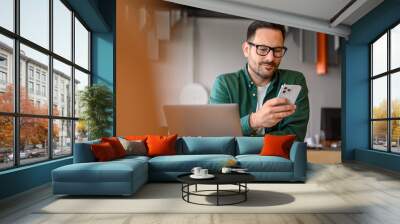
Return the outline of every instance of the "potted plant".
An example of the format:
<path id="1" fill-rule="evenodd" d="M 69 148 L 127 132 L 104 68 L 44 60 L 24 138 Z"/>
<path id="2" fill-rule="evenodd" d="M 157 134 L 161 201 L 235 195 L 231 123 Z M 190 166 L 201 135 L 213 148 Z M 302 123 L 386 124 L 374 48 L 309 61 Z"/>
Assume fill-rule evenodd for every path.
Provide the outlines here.
<path id="1" fill-rule="evenodd" d="M 83 121 L 79 124 L 84 124 L 87 128 L 89 140 L 97 139 L 103 137 L 107 137 L 111 135 L 107 130 L 111 127 L 112 123 L 111 119 L 112 115 L 113 100 L 112 93 L 107 86 L 100 84 L 95 84 L 87 87 L 80 93 L 80 98 L 79 105 L 82 109 L 82 113 L 81 117 Z"/>

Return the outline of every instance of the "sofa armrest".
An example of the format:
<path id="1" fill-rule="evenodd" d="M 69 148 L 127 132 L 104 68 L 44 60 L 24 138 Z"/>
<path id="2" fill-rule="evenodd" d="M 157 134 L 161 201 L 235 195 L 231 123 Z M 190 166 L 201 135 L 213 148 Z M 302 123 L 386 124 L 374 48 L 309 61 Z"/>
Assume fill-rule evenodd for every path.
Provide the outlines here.
<path id="1" fill-rule="evenodd" d="M 306 143 L 302 142 L 295 141 L 292 145 L 290 152 L 290 159 L 293 163 L 293 177 L 295 181 L 304 181 L 306 180 L 307 162 L 307 147 Z"/>
<path id="2" fill-rule="evenodd" d="M 96 160 L 91 150 L 91 145 L 99 143 L 101 141 L 96 140 L 94 141 L 92 141 L 80 143 L 76 143 L 74 144 L 73 163 L 78 163 L 95 162 Z"/>

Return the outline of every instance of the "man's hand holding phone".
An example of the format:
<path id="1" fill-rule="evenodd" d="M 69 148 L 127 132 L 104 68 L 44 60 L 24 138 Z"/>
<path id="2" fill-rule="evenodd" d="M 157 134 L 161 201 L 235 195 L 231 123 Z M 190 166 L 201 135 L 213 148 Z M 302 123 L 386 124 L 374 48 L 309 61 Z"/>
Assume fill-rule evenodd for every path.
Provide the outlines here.
<path id="1" fill-rule="evenodd" d="M 277 97 L 269 100 L 265 102 L 261 108 L 257 112 L 250 114 L 250 125 L 253 129 L 273 127 L 282 120 L 282 119 L 291 115 L 295 112 L 297 106 L 293 104 L 289 104 L 289 100 L 285 98 L 281 98 Z"/>
<path id="2" fill-rule="evenodd" d="M 273 127 L 284 118 L 290 116 L 295 112 L 296 108 L 295 102 L 299 94 L 301 89 L 301 85 L 291 85 L 283 84 L 281 87 L 277 97 L 266 101 L 263 105 L 257 112 L 250 115 L 250 125 L 253 129 Z"/>

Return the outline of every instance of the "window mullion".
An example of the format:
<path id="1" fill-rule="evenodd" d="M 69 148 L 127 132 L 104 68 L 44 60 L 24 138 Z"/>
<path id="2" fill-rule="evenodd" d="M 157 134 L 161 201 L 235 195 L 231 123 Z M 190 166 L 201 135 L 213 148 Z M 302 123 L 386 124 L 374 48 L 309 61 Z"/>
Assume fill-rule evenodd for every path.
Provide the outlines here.
<path id="1" fill-rule="evenodd" d="M 71 42 L 72 50 L 71 48 L 72 62 L 73 66 L 71 68 L 71 87 L 72 95 L 71 104 L 72 102 L 71 109 L 71 117 L 75 118 L 75 70 L 75 23 L 74 19 L 75 17 L 75 13 L 76 12 L 72 11 L 71 21 L 72 25 L 72 29 L 71 36 L 72 34 Z M 75 133 L 76 121 L 74 120 L 72 121 L 71 140 L 71 144 L 72 156 L 74 153 Z"/>
<path id="2" fill-rule="evenodd" d="M 50 118 L 48 121 L 48 140 L 49 144 L 48 145 L 49 159 L 53 159 L 53 118 L 52 120 L 53 112 L 53 63 L 53 59 L 52 55 L 49 55 L 49 62 L 48 81 L 49 85 L 48 86 L 48 93 L 49 91 L 48 98 L 49 98 L 48 103 L 49 109 L 48 111 Z M 53 52 L 53 0 L 49 0 L 49 48 L 50 52 Z"/>
<path id="3" fill-rule="evenodd" d="M 370 61 L 369 81 L 370 88 L 369 95 L 370 93 L 369 100 L 369 106 L 370 114 L 369 112 L 370 121 L 369 126 L 370 124 L 369 132 L 370 130 L 370 136 L 369 134 L 370 139 L 369 143 L 370 145 L 370 149 L 373 149 L 373 143 L 374 139 L 373 132 L 373 120 L 372 122 L 373 116 L 373 102 L 372 104 L 373 98 L 373 81 L 372 77 L 373 67 L 372 59 L 373 53 L 373 48 L 371 44 L 370 46 L 370 51 L 369 63 Z"/>
<path id="4" fill-rule="evenodd" d="M 391 83 L 392 76 L 390 72 L 387 76 L 388 76 L 388 117 L 391 118 L 392 118 L 392 101 L 391 96 L 392 98 L 391 90 L 392 92 Z M 390 38 L 391 40 L 390 35 L 391 35 L 390 28 L 387 33 L 387 44 L 388 48 L 387 53 L 387 71 L 390 71 L 390 59 L 391 61 L 390 54 L 391 49 Z M 392 129 L 392 121 L 388 121 L 388 138 L 389 142 L 388 146 L 388 152 L 391 152 L 392 150 L 392 137 L 391 133 Z"/>
<path id="5" fill-rule="evenodd" d="M 92 66 L 91 57 L 91 40 L 92 36 L 90 32 L 88 32 L 88 43 L 89 41 L 88 46 L 88 69 L 91 73 L 93 71 L 92 67 L 90 66 Z M 90 87 L 92 84 L 92 80 L 90 77 L 90 85 L 89 83 Z"/>
<path id="6" fill-rule="evenodd" d="M 20 97 L 20 81 L 19 77 L 20 71 L 20 46 L 19 39 L 15 38 L 14 41 L 14 61 L 13 65 L 14 77 L 14 110 L 15 114 L 19 114 L 20 110 L 20 104 L 19 106 Z M 19 151 L 20 147 L 20 118 L 14 115 L 14 136 L 13 134 L 14 142 L 14 166 L 19 166 L 20 162 L 20 156 Z M 20 10 L 20 0 L 14 0 L 14 29 L 17 35 L 19 35 L 20 29 L 19 8 Z"/>
<path id="7" fill-rule="evenodd" d="M 391 76 L 390 72 L 387 76 L 387 100 L 387 107 L 388 113 L 387 111 L 388 117 L 389 118 L 393 117 L 391 115 Z M 387 71 L 391 70 L 390 69 L 390 28 L 389 31 L 387 33 Z M 388 143 L 388 152 L 391 152 L 391 122 L 393 121 L 389 120 L 388 121 L 387 127 Z"/>

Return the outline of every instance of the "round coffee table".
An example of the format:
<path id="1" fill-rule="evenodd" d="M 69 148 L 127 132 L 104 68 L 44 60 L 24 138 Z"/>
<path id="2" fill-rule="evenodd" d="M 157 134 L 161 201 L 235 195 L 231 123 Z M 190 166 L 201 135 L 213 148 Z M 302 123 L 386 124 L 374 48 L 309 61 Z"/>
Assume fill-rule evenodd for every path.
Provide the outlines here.
<path id="1" fill-rule="evenodd" d="M 247 193 L 249 190 L 246 184 L 255 180 L 255 178 L 253 175 L 246 173 L 231 173 L 225 174 L 219 173 L 213 174 L 215 177 L 211 179 L 194 179 L 190 177 L 191 173 L 186 174 L 178 175 L 177 180 L 182 183 L 182 199 L 187 202 L 190 203 L 202 205 L 217 205 L 217 206 L 238 204 L 247 200 Z M 194 202 L 190 200 L 190 196 L 216 197 L 216 204 L 206 204 Z M 240 196 L 239 200 L 229 203 L 221 203 L 221 197 L 231 197 L 234 196 Z M 213 190 L 198 190 L 197 185 L 215 185 L 217 189 Z M 234 185 L 238 186 L 237 190 L 230 190 L 220 189 L 220 185 Z M 196 186 L 194 191 L 190 191 L 190 186 L 194 186 L 192 185 Z M 205 194 L 210 192 L 214 192 L 216 194 Z"/>

